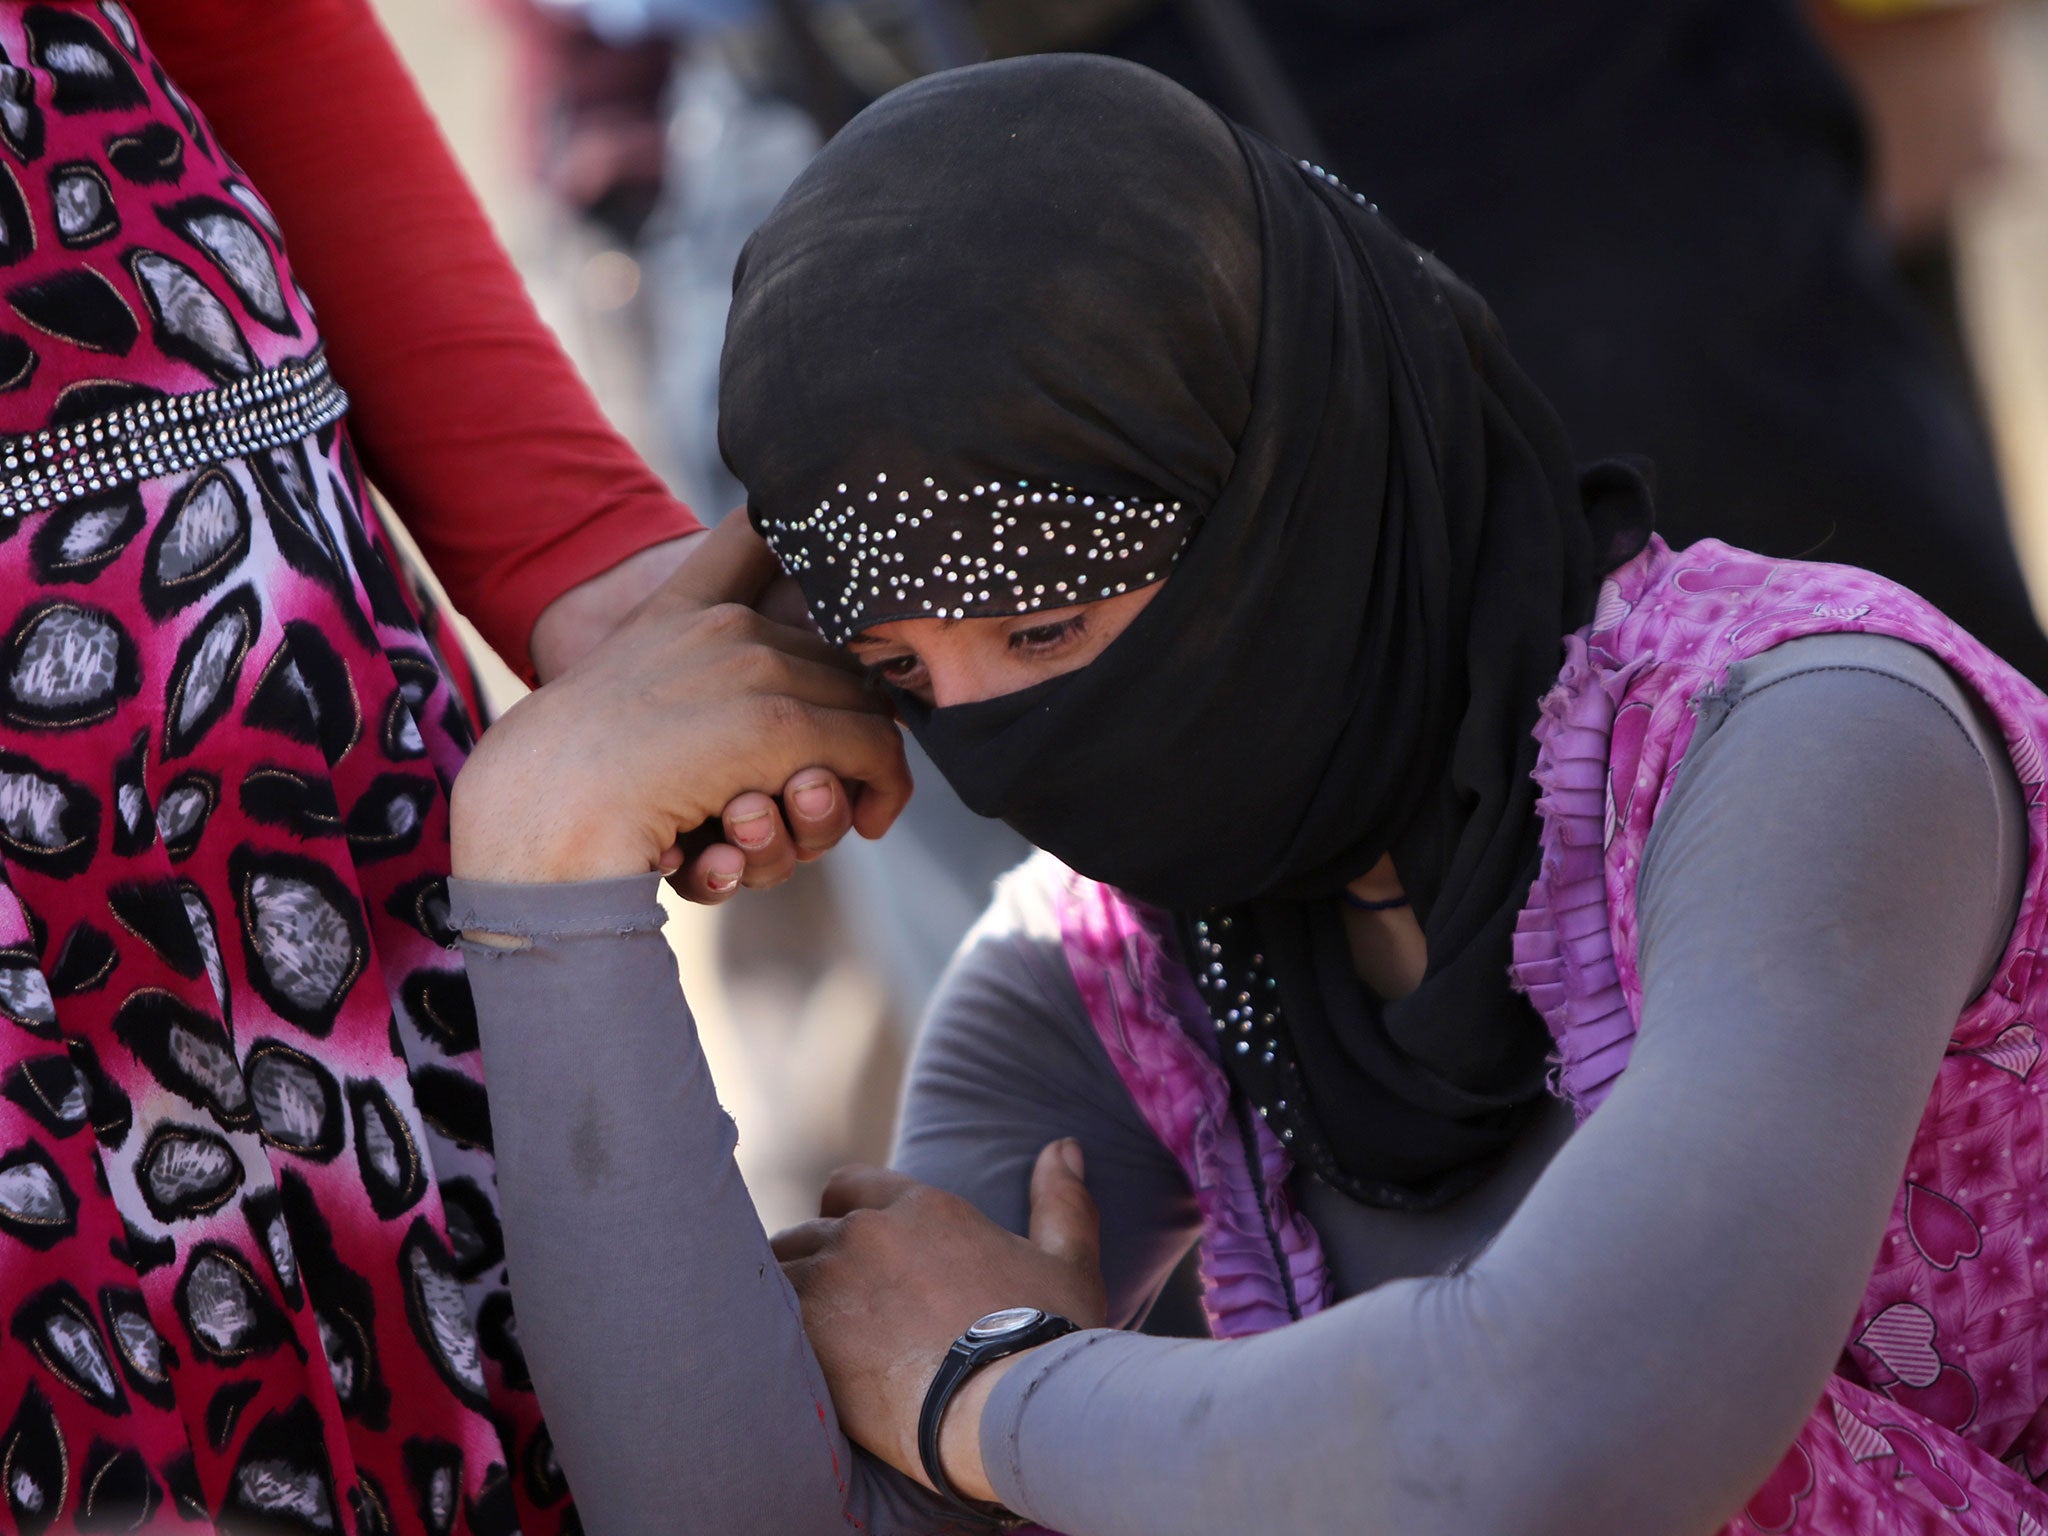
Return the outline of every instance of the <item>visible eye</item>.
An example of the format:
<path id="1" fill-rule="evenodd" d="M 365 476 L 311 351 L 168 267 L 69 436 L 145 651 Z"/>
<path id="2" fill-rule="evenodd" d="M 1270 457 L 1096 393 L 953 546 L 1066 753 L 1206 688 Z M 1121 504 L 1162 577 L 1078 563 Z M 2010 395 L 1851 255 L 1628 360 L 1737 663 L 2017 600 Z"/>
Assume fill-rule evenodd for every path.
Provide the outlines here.
<path id="1" fill-rule="evenodd" d="M 1077 614 L 1061 621 L 1012 631 L 1007 638 L 1012 651 L 1033 657 L 1051 654 L 1080 639 L 1087 630 L 1087 614 Z"/>
<path id="2" fill-rule="evenodd" d="M 866 663 L 865 670 L 870 677 L 908 691 L 913 691 L 926 684 L 925 670 L 921 661 L 913 653 L 902 653 Z"/>

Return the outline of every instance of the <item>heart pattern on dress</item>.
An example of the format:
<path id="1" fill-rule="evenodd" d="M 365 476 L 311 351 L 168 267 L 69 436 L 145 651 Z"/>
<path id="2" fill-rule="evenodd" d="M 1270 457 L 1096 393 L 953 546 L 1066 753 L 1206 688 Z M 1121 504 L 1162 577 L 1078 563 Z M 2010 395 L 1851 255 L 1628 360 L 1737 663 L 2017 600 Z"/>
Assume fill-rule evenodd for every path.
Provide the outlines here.
<path id="1" fill-rule="evenodd" d="M 1982 1252 L 1983 1236 L 1975 1222 L 1959 1204 L 1916 1183 L 1906 1184 L 1906 1226 L 1911 1239 L 1923 1258 L 1938 1270 L 1951 1271 L 1960 1262 Z"/>
<path id="2" fill-rule="evenodd" d="M 2023 1021 L 2007 1027 L 1989 1045 L 1973 1052 L 1978 1057 L 2024 1081 L 2039 1061 L 2042 1049 L 2038 1035 L 2030 1023 Z"/>

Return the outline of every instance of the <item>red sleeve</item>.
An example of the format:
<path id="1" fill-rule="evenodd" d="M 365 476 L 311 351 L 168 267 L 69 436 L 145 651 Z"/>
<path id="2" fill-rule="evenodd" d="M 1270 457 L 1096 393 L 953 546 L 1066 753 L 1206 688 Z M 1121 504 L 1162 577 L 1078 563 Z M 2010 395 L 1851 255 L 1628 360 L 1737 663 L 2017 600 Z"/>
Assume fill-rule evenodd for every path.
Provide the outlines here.
<path id="1" fill-rule="evenodd" d="M 207 114 L 220 140 L 259 188 L 287 231 L 293 268 L 315 304 L 335 372 L 352 397 L 351 428 L 371 477 L 393 502 L 458 606 L 512 666 L 530 675 L 528 640 L 540 611 L 568 589 L 652 544 L 699 527 L 611 426 L 536 310 L 367 0 L 130 0 L 165 68 Z"/>

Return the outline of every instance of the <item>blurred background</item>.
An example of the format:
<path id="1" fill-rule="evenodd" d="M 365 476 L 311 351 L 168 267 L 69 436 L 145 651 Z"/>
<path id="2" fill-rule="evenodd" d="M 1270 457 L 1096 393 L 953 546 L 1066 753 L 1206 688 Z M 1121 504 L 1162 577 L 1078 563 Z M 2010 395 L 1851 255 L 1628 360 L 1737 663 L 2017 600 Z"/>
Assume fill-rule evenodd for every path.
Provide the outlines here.
<path id="1" fill-rule="evenodd" d="M 741 242 L 835 121 L 916 69 L 976 55 L 946 0 L 846 5 L 795 29 L 801 0 L 378 0 L 381 10 L 540 304 L 615 421 L 708 522 L 740 499 L 715 455 L 713 404 L 725 289 Z M 1855 93 L 1870 144 L 1873 222 L 1944 353 L 1974 393 L 1994 446 L 2016 543 L 2039 613 L 2048 590 L 2048 4 L 2038 0 L 1809 0 L 1804 19 Z M 669 928 L 726 1102 L 741 1126 L 741 1158 L 770 1228 L 808 1215 L 824 1172 L 842 1160 L 885 1156 L 896 1087 L 923 998 L 993 875 L 1022 850 L 1002 835 L 953 819 L 937 798 L 924 840 L 945 855 L 929 868 L 816 867 L 772 895 L 747 894 L 715 914 L 677 909 Z M 860 920 L 876 881 L 929 896 L 927 915 L 888 931 Z M 1045 20 L 1059 46 L 1066 3 L 1007 7 Z M 1146 0 L 1087 0 L 1088 13 L 1143 13 Z M 500 708 L 519 687 L 499 666 L 487 672 Z M 1184 5 L 1227 31 L 1233 9 Z M 1286 92 L 1264 97 L 1286 142 Z M 760 36 L 780 32 L 779 55 L 764 61 Z M 1260 100 L 1256 66 L 1241 87 Z"/>

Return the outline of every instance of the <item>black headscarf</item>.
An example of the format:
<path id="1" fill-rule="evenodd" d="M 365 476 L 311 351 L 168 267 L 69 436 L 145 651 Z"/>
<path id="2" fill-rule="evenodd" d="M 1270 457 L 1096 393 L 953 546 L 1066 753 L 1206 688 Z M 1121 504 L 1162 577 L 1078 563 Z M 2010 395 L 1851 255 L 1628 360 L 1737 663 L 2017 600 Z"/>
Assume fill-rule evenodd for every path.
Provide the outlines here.
<path id="1" fill-rule="evenodd" d="M 1441 1202 L 1476 1179 L 1540 1091 L 1546 1034 L 1506 983 L 1510 933 L 1537 866 L 1533 723 L 1568 632 L 1589 617 L 1599 572 L 1640 548 L 1649 514 L 1640 481 L 1612 469 L 1585 495 L 1557 418 L 1515 366 L 1482 302 L 1344 187 L 1238 130 L 1161 76 L 1111 61 L 1067 54 L 978 66 L 905 86 L 854 120 L 800 178 L 742 255 L 724 359 L 721 436 L 755 518 L 830 633 L 908 613 L 1008 612 L 1070 601 L 992 571 L 1019 537 L 988 493 L 1086 495 L 1140 510 L 1122 525 L 1078 519 L 1058 541 L 1072 589 L 1099 590 L 1102 561 L 1173 572 L 1153 601 L 1087 668 L 1005 697 L 935 711 L 901 698 L 902 715 L 964 800 L 1090 875 L 1176 914 L 1236 1081 L 1315 1171 L 1363 1200 L 1405 1207 Z M 1351 972 L 1334 895 L 1390 852 L 1429 941 L 1428 974 L 1413 995 L 1382 1005 Z M 1117 558 L 1115 532 L 1143 540 L 1142 555 Z M 928 585 L 966 558 L 967 584 Z"/>

